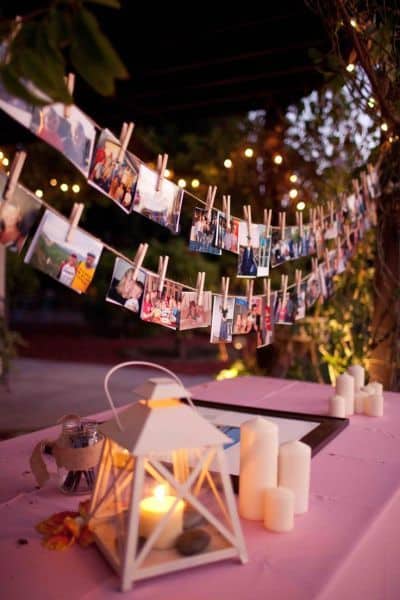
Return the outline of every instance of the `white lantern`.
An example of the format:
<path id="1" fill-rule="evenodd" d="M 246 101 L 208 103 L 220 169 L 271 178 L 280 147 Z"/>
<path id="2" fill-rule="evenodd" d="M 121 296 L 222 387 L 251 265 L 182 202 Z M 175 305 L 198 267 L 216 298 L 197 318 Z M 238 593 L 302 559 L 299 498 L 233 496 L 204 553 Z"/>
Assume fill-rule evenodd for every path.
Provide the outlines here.
<path id="1" fill-rule="evenodd" d="M 190 398 L 190 394 L 176 376 L 166 369 L 150 363 L 130 362 L 115 366 L 106 376 L 105 389 L 114 411 L 114 418 L 101 426 L 102 433 L 106 436 L 90 507 L 89 524 L 98 546 L 121 578 L 121 591 L 129 590 L 134 581 L 165 573 L 234 557 L 246 562 L 247 554 L 238 516 L 230 478 L 226 466 L 223 447 L 230 439 L 201 416 L 194 407 L 181 400 Z M 117 414 L 107 387 L 111 373 L 127 365 L 153 366 L 167 373 L 172 377 L 152 378 L 135 390 L 142 399 Z"/>

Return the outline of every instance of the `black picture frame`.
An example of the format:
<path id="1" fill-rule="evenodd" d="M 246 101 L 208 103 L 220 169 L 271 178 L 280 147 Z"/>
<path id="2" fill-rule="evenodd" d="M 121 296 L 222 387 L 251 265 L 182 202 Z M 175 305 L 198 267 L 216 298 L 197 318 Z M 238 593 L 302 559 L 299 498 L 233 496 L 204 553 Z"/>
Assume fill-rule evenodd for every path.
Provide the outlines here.
<path id="1" fill-rule="evenodd" d="M 209 401 L 192 398 L 193 405 L 200 407 L 216 409 L 220 411 L 239 412 L 243 412 L 265 417 L 272 417 L 313 422 L 317 422 L 318 426 L 301 438 L 301 441 L 307 444 L 311 447 L 312 456 L 314 456 L 321 450 L 344 429 L 349 425 L 349 419 L 308 413 L 302 413 L 241 405 L 232 404 Z M 231 475 L 234 490 L 237 494 L 239 487 L 239 476 L 232 474 Z"/>

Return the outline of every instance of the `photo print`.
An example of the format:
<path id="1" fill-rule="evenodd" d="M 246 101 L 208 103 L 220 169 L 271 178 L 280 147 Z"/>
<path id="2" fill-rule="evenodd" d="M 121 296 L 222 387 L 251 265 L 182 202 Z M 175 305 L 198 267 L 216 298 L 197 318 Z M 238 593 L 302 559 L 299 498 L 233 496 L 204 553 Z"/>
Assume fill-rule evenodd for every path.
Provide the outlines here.
<path id="1" fill-rule="evenodd" d="M 263 297 L 262 302 L 262 309 L 263 309 L 261 325 L 261 338 L 260 342 L 257 346 L 258 348 L 266 346 L 272 344 L 273 340 L 274 323 L 273 316 L 273 309 L 275 304 L 276 298 L 276 292 L 272 292 L 270 295 L 270 304 L 268 304 L 265 296 Z"/>
<path id="2" fill-rule="evenodd" d="M 179 327 L 180 330 L 184 330 L 207 327 L 211 324 L 212 302 L 212 293 L 207 291 L 203 293 L 202 304 L 198 305 L 198 293 L 195 291 L 183 291 L 182 296 L 181 311 Z"/>
<path id="3" fill-rule="evenodd" d="M 312 307 L 321 295 L 321 286 L 319 274 L 318 272 L 312 272 L 306 279 L 306 308 L 308 309 Z"/>
<path id="4" fill-rule="evenodd" d="M 26 255 L 24 261 L 80 294 L 86 292 L 94 276 L 103 248 L 101 243 L 77 227 L 72 230 L 70 241 L 65 241 L 71 224 L 68 220 L 55 214 L 50 211 L 46 210 Z"/>
<path id="5" fill-rule="evenodd" d="M 285 295 L 281 290 L 276 293 L 274 307 L 274 318 L 273 316 L 274 323 L 279 324 L 289 325 L 293 324 L 295 319 L 296 305 L 296 299 L 293 295 L 291 290 L 288 290 Z"/>
<path id="6" fill-rule="evenodd" d="M 179 328 L 182 298 L 182 285 L 173 282 L 167 279 L 165 279 L 163 288 L 161 292 L 158 290 L 159 280 L 158 274 L 148 273 L 146 279 L 144 294 L 141 310 L 141 319 L 146 322 L 153 323 L 175 330 Z"/>
<path id="7" fill-rule="evenodd" d="M 251 278 L 256 277 L 264 277 L 268 276 L 269 272 L 271 245 L 271 238 L 265 236 L 265 225 L 261 224 L 251 224 L 250 234 L 250 241 L 248 238 L 248 226 L 246 221 L 240 221 L 239 226 L 239 251 L 237 277 Z"/>
<path id="8" fill-rule="evenodd" d="M 299 234 L 299 228 L 296 226 L 288 226 L 290 227 L 285 227 L 283 240 L 281 237 L 281 229 L 277 227 L 272 227 L 271 254 L 271 267 L 275 267 L 287 261 L 298 258 L 304 255 L 302 252 L 306 252 L 307 246 L 310 251 L 310 236 L 308 237 L 301 238 Z M 303 236 L 306 236 L 309 232 L 305 226 L 304 229 Z"/>
<path id="9" fill-rule="evenodd" d="M 332 250 L 328 253 L 328 260 L 324 260 L 319 266 L 319 270 L 321 283 L 321 291 L 322 295 L 325 299 L 331 297 L 334 292 L 334 279 L 333 279 L 337 272 L 336 269 L 336 251 Z"/>
<path id="10" fill-rule="evenodd" d="M 293 297 L 293 301 L 295 305 L 294 320 L 296 321 L 305 318 L 306 314 L 306 301 L 307 283 L 304 281 L 302 281 L 299 287 L 295 287 L 292 293 Z"/>
<path id="11" fill-rule="evenodd" d="M 138 168 L 132 156 L 129 152 L 125 152 L 120 160 L 118 160 L 121 145 L 119 140 L 108 130 L 104 129 L 101 133 L 96 146 L 90 170 L 89 179 L 89 183 L 94 187 L 102 192 L 110 198 L 123 210 L 128 214 L 133 209 L 133 205 L 138 175 Z"/>
<path id="12" fill-rule="evenodd" d="M 340 274 L 344 272 L 346 268 L 347 260 L 343 246 L 339 244 L 335 252 L 335 259 L 334 257 L 335 265 L 335 270 L 337 274 Z"/>
<path id="13" fill-rule="evenodd" d="M 11 117 L 22 125 L 29 129 L 31 125 L 33 112 L 33 106 L 24 100 L 16 97 L 9 93 L 0 79 L 0 108 Z M 1 47 L 0 52 L 1 54 Z"/>
<path id="14" fill-rule="evenodd" d="M 247 334 L 249 331 L 248 326 L 247 317 L 249 310 L 248 300 L 247 297 L 235 297 L 234 309 L 233 324 L 233 328 L 232 332 L 234 335 L 241 334 Z"/>
<path id="15" fill-rule="evenodd" d="M 133 208 L 134 211 L 168 229 L 173 233 L 178 233 L 181 208 L 183 196 L 183 190 L 172 182 L 163 178 L 161 189 L 157 192 L 158 173 L 150 169 L 146 166 L 142 164 L 139 169 L 139 174 L 134 197 Z"/>
<path id="16" fill-rule="evenodd" d="M 193 251 L 218 255 L 222 255 L 222 250 L 217 247 L 218 239 L 218 231 L 219 211 L 212 209 L 209 217 L 206 209 L 196 207 L 194 210 L 191 229 L 190 232 L 189 249 Z"/>
<path id="17" fill-rule="evenodd" d="M 106 296 L 106 301 L 119 305 L 135 313 L 140 314 L 144 293 L 146 277 L 147 272 L 143 269 L 139 269 L 137 277 L 134 278 L 136 268 L 126 261 L 120 258 L 116 258 L 114 265 L 112 280 Z"/>
<path id="18" fill-rule="evenodd" d="M 228 228 L 226 218 L 224 213 L 219 212 L 218 217 L 218 233 L 217 246 L 223 250 L 229 251 L 238 254 L 239 250 L 239 227 L 240 219 L 233 217 L 230 218 L 230 224 Z"/>
<path id="19" fill-rule="evenodd" d="M 89 172 L 96 132 L 93 124 L 86 115 L 75 106 L 69 107 L 70 112 L 68 117 L 64 117 L 64 104 L 60 103 L 56 103 L 42 107 L 35 107 L 30 127 L 31 131 L 44 141 L 59 151 L 87 177 Z"/>
<path id="20" fill-rule="evenodd" d="M 212 343 L 219 343 L 221 342 L 230 343 L 232 339 L 233 320 L 235 299 L 232 297 L 227 297 L 226 308 L 223 308 L 223 295 L 214 295 L 211 330 L 210 341 Z"/>
<path id="21" fill-rule="evenodd" d="M 12 251 L 20 254 L 28 235 L 36 221 L 41 209 L 41 204 L 35 195 L 30 192 L 21 185 L 17 185 L 11 198 L 7 200 L 0 200 L 0 243 Z M 3 195 L 8 178 L 4 172 L 0 170 L 0 199 Z"/>

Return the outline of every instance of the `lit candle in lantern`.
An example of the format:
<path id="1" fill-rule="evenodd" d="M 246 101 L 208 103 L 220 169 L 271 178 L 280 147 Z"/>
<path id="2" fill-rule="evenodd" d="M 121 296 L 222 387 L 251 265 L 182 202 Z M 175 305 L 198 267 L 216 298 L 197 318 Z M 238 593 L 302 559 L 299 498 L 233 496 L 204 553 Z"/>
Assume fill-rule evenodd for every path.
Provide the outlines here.
<path id="1" fill-rule="evenodd" d="M 170 510 L 176 501 L 175 507 L 168 517 L 158 537 L 154 543 L 152 548 L 163 549 L 167 549 L 173 547 L 177 538 L 183 531 L 183 520 L 184 500 L 179 500 L 174 496 L 166 495 L 166 488 L 162 485 L 157 485 L 154 490 L 154 495 L 143 499 L 140 503 L 139 535 L 143 537 L 148 538 L 161 520 Z"/>

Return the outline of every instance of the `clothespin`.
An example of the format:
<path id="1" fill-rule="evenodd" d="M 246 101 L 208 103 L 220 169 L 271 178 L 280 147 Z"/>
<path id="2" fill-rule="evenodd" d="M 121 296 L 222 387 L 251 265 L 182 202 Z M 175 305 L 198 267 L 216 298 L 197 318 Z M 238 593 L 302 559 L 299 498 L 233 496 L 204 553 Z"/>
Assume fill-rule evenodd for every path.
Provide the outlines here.
<path id="1" fill-rule="evenodd" d="M 280 235 L 280 239 L 283 240 L 285 236 L 286 218 L 286 214 L 283 210 L 282 212 L 279 212 L 279 219 Z"/>
<path id="2" fill-rule="evenodd" d="M 224 311 L 227 307 L 227 299 L 229 290 L 229 286 L 230 278 L 228 277 L 222 277 L 221 282 L 221 292 L 223 296 L 223 309 Z"/>
<path id="3" fill-rule="evenodd" d="M 247 236 L 249 244 L 251 244 L 251 228 L 252 222 L 251 209 L 251 205 L 244 205 L 243 207 L 243 211 L 244 217 L 247 223 Z"/>
<path id="4" fill-rule="evenodd" d="M 317 219 L 316 208 L 312 208 L 311 211 L 311 217 L 312 229 L 315 234 L 317 227 Z"/>
<path id="5" fill-rule="evenodd" d="M 283 302 L 285 302 L 287 294 L 288 279 L 288 275 L 282 274 L 281 277 L 281 284 L 282 298 Z"/>
<path id="6" fill-rule="evenodd" d="M 295 274 L 295 278 L 297 295 L 300 295 L 301 290 L 302 274 L 302 270 L 300 269 L 296 269 Z"/>
<path id="7" fill-rule="evenodd" d="M 334 203 L 331 199 L 328 203 L 328 208 L 329 210 L 330 222 L 332 226 L 334 223 Z"/>
<path id="8" fill-rule="evenodd" d="M 358 196 L 360 192 L 360 188 L 359 181 L 357 178 L 353 178 L 355 179 L 352 179 L 352 183 L 354 192 L 356 196 Z"/>
<path id="9" fill-rule="evenodd" d="M 26 159 L 27 153 L 24 151 L 18 151 L 14 156 L 7 182 L 3 194 L 3 198 L 5 202 L 11 199 L 15 191 L 16 186 Z"/>
<path id="10" fill-rule="evenodd" d="M 302 211 L 296 211 L 296 223 L 299 228 L 299 233 L 300 237 L 303 237 L 303 231 L 304 233 L 303 224 L 303 215 Z"/>
<path id="11" fill-rule="evenodd" d="M 254 285 L 254 280 L 247 280 L 246 283 L 246 291 L 247 297 L 248 305 L 250 308 L 252 304 Z"/>
<path id="12" fill-rule="evenodd" d="M 120 147 L 117 159 L 117 162 L 121 162 L 125 154 L 133 132 L 135 124 L 132 122 L 126 123 L 125 121 L 121 129 L 120 140 Z"/>
<path id="13" fill-rule="evenodd" d="M 203 303 L 203 297 L 204 291 L 205 277 L 206 273 L 204 272 L 198 272 L 196 285 L 197 297 L 197 303 L 200 307 Z"/>
<path id="14" fill-rule="evenodd" d="M 159 278 L 158 283 L 158 291 L 161 293 L 164 287 L 165 278 L 169 260 L 169 256 L 160 256 L 159 258 L 158 275 Z"/>
<path id="15" fill-rule="evenodd" d="M 264 209 L 264 215 L 265 233 L 265 237 L 269 238 L 270 234 L 271 228 L 272 212 L 272 209 Z"/>
<path id="16" fill-rule="evenodd" d="M 211 218 L 211 214 L 214 203 L 217 190 L 217 186 L 209 186 L 207 192 L 206 201 L 206 205 L 207 219 L 210 220 Z"/>
<path id="17" fill-rule="evenodd" d="M 263 281 L 263 286 L 264 294 L 266 297 L 266 302 L 267 306 L 270 306 L 271 302 L 271 282 L 270 278 L 264 278 Z"/>
<path id="18" fill-rule="evenodd" d="M 70 96 L 73 96 L 75 83 L 75 74 L 70 72 L 65 79 L 67 89 Z M 71 111 L 71 109 L 72 105 L 64 105 L 64 116 L 65 118 L 69 118 Z"/>
<path id="19" fill-rule="evenodd" d="M 349 249 L 351 245 L 350 236 L 350 228 L 348 224 L 345 224 L 344 228 L 344 232 L 346 237 L 346 242 Z"/>
<path id="20" fill-rule="evenodd" d="M 318 268 L 318 258 L 314 257 L 312 257 L 312 270 L 315 274 L 317 272 Z"/>
<path id="21" fill-rule="evenodd" d="M 157 165 L 158 177 L 156 187 L 156 191 L 160 192 L 162 188 L 162 184 L 167 163 L 168 159 L 168 154 L 162 154 L 164 155 L 159 154 L 157 160 Z"/>
<path id="22" fill-rule="evenodd" d="M 65 239 L 66 242 L 70 242 L 74 229 L 76 229 L 79 223 L 84 207 L 84 203 L 74 203 L 71 211 L 69 221 L 70 223 Z"/>
<path id="23" fill-rule="evenodd" d="M 141 243 L 134 258 L 135 267 L 133 275 L 133 280 L 136 281 L 139 273 L 139 271 L 142 265 L 148 249 L 149 244 L 145 243 Z"/>
<path id="24" fill-rule="evenodd" d="M 231 196 L 229 195 L 223 195 L 222 199 L 223 203 L 223 210 L 225 214 L 226 226 L 227 231 L 230 231 L 231 227 L 230 225 L 231 221 L 231 215 L 230 211 L 231 207 Z"/>
<path id="25" fill-rule="evenodd" d="M 328 248 L 325 248 L 325 253 L 324 251 L 325 259 L 325 265 L 328 272 L 330 268 L 330 261 L 329 252 Z"/>

